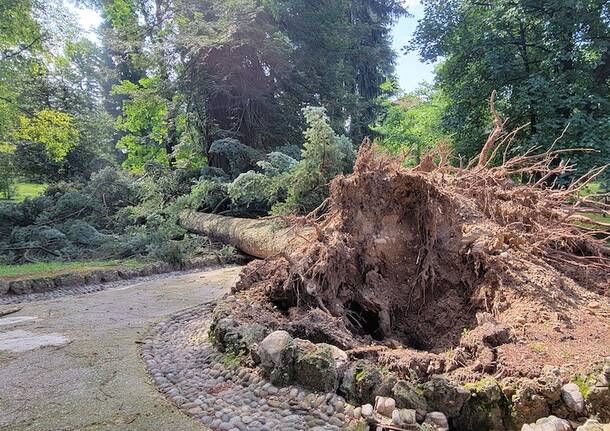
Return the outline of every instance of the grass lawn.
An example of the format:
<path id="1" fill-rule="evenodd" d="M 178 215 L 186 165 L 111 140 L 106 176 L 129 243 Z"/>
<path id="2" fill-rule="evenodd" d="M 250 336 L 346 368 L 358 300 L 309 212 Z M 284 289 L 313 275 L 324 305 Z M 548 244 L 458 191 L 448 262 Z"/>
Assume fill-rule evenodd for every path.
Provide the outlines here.
<path id="1" fill-rule="evenodd" d="M 7 200 L 0 197 L 0 201 L 5 201 L 18 203 L 23 201 L 26 197 L 35 197 L 40 195 L 46 190 L 47 186 L 46 184 L 28 183 L 25 182 L 15 183 L 15 195 L 11 200 Z"/>
<path id="2" fill-rule="evenodd" d="M 147 262 L 135 260 L 112 260 L 108 261 L 93 261 L 71 262 L 58 262 L 44 263 L 46 262 L 18 265 L 0 265 L 0 278 L 12 279 L 26 276 L 39 275 L 55 275 L 67 272 L 76 272 L 95 269 L 118 267 L 127 267 L 132 268 L 145 265 Z"/>

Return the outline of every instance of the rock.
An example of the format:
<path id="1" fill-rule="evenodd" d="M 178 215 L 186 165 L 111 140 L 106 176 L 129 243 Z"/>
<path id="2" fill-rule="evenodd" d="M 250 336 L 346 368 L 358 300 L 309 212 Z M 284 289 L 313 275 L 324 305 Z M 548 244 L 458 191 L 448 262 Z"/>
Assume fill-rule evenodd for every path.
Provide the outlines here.
<path id="1" fill-rule="evenodd" d="M 588 394 L 587 398 L 587 402 L 589 405 L 592 413 L 596 415 L 599 419 L 605 422 L 610 422 L 610 390 L 608 386 L 605 387 L 601 386 L 595 386 L 590 388 Z"/>
<path id="2" fill-rule="evenodd" d="M 423 385 L 423 394 L 430 409 L 435 411 L 442 412 L 449 417 L 457 417 L 464 404 L 470 397 L 470 392 L 456 384 L 440 376 L 433 376 L 430 380 Z"/>
<path id="3" fill-rule="evenodd" d="M 567 420 L 561 419 L 555 416 L 550 416 L 544 418 L 538 419 L 535 424 L 524 425 L 522 429 L 528 427 L 533 431 L 572 431 L 572 428 L 570 424 Z"/>
<path id="4" fill-rule="evenodd" d="M 295 347 L 292 337 L 285 331 L 275 331 L 267 336 L 259 345 L 258 352 L 260 358 L 263 371 L 270 379 L 274 385 L 285 385 L 289 383 L 292 378 L 294 354 Z"/>
<path id="5" fill-rule="evenodd" d="M 388 375 L 384 376 L 380 384 L 378 385 L 373 394 L 376 398 L 378 396 L 387 397 L 393 397 L 393 393 L 392 391 L 398 380 L 392 373 Z"/>
<path id="6" fill-rule="evenodd" d="M 348 356 L 346 352 L 337 347 L 332 345 L 324 344 L 326 347 L 327 345 L 330 350 L 333 358 L 335 362 L 336 370 L 338 381 L 341 381 L 349 364 L 349 360 Z"/>
<path id="7" fill-rule="evenodd" d="M 14 280 L 16 281 L 11 281 L 9 284 L 9 293 L 15 294 L 18 295 L 27 294 L 32 292 L 32 288 L 31 283 L 27 280 Z"/>
<path id="8" fill-rule="evenodd" d="M 391 418 L 396 406 L 396 402 L 393 398 L 377 396 L 375 400 L 375 411 L 379 414 L 383 416 Z"/>
<path id="9" fill-rule="evenodd" d="M 8 293 L 10 285 L 11 284 L 7 281 L 0 280 L 0 295 L 4 295 Z"/>
<path id="10" fill-rule="evenodd" d="M 584 398 L 580 390 L 579 386 L 574 383 L 570 383 L 565 385 L 561 388 L 561 392 L 562 398 L 565 403 L 570 410 L 578 415 L 584 411 Z"/>
<path id="11" fill-rule="evenodd" d="M 507 429 L 504 423 L 506 412 L 504 407 L 506 404 L 506 400 L 497 381 L 491 378 L 487 378 L 473 384 L 469 384 L 465 386 L 472 394 L 464 405 L 458 417 L 454 419 L 454 424 L 457 429 L 472 430 L 489 430 L 502 431 Z"/>
<path id="12" fill-rule="evenodd" d="M 484 344 L 488 345 L 490 347 L 496 347 L 505 344 L 510 343 L 511 339 L 511 335 L 509 330 L 504 325 L 497 323 L 493 323 L 489 322 L 484 324 L 477 329 L 481 331 L 481 338 Z"/>
<path id="13" fill-rule="evenodd" d="M 416 415 L 416 411 L 411 409 L 395 409 L 392 413 L 392 421 L 395 425 L 402 426 L 409 425 L 413 425 L 417 424 Z"/>
<path id="14" fill-rule="evenodd" d="M 402 420 L 400 416 L 400 411 L 397 409 L 395 409 L 392 413 L 392 422 L 394 425 L 401 426 L 403 425 Z"/>
<path id="15" fill-rule="evenodd" d="M 432 412 L 427 414 L 425 418 L 424 423 L 426 425 L 432 426 L 436 431 L 449 431 L 449 426 L 447 417 L 441 412 Z"/>
<path id="16" fill-rule="evenodd" d="M 364 418 L 368 418 L 373 416 L 373 406 L 370 404 L 366 404 L 361 406 L 361 414 Z"/>
<path id="17" fill-rule="evenodd" d="M 535 422 L 538 418 L 550 416 L 550 408 L 547 400 L 542 394 L 543 390 L 540 384 L 530 379 L 521 379 L 516 381 L 504 388 L 504 393 L 510 397 L 511 403 L 510 415 L 515 426 L 519 427 L 527 423 Z M 506 384 L 507 379 L 502 384 Z"/>
<path id="18" fill-rule="evenodd" d="M 589 419 L 582 425 L 577 428 L 576 431 L 605 431 L 603 426 L 596 420 L 592 419 Z"/>
<path id="19" fill-rule="evenodd" d="M 418 386 L 411 382 L 406 380 L 399 380 L 395 385 L 392 390 L 393 397 L 396 401 L 397 407 L 402 408 L 420 410 L 425 411 L 429 410 L 426 400 L 422 394 L 422 390 Z"/>
<path id="20" fill-rule="evenodd" d="M 294 375 L 295 381 L 303 386 L 316 391 L 333 392 L 338 388 L 338 379 L 336 363 L 333 357 L 332 350 L 329 345 L 319 344 L 314 350 L 309 352 L 297 351 L 294 362 Z"/>
<path id="21" fill-rule="evenodd" d="M 353 417 L 355 420 L 359 420 L 362 416 L 362 411 L 361 407 L 356 407 L 353 411 Z"/>
<path id="22" fill-rule="evenodd" d="M 340 391 L 344 396 L 348 402 L 355 404 L 360 404 L 365 403 L 373 399 L 373 395 L 376 389 L 380 384 L 382 380 L 382 375 L 375 365 L 365 360 L 360 360 L 350 365 L 345 372 L 343 380 L 340 387 Z"/>

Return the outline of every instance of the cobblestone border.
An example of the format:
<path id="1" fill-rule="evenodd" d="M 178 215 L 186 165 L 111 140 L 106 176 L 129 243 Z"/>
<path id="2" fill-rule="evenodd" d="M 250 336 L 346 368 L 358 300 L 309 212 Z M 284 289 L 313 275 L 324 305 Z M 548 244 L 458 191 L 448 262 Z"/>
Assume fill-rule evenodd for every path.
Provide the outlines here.
<path id="1" fill-rule="evenodd" d="M 354 407 L 347 404 L 343 398 L 333 393 L 318 394 L 293 386 L 278 388 L 265 381 L 257 370 L 240 366 L 232 356 L 220 354 L 209 341 L 208 334 L 213 304 L 208 304 L 178 313 L 153 328 L 141 346 L 141 355 L 159 389 L 186 414 L 195 418 L 214 430 L 245 430 L 249 431 L 276 430 L 342 430 L 353 416 Z"/>

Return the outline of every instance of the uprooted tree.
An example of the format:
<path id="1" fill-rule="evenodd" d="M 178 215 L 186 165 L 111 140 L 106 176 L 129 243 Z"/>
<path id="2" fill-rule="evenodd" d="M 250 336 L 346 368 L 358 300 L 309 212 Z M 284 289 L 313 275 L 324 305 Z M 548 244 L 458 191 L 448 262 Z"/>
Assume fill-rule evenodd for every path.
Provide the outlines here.
<path id="1" fill-rule="evenodd" d="M 577 354 L 583 367 L 604 356 L 603 346 L 610 344 L 610 312 L 589 313 L 582 310 L 599 307 L 610 294 L 610 250 L 607 245 L 608 226 L 585 215 L 593 211 L 608 214 L 609 205 L 592 198 L 581 197 L 579 191 L 599 174 L 603 168 L 591 172 L 568 187 L 552 187 L 553 179 L 574 168 L 568 162 L 555 163 L 565 152 L 551 149 L 543 154 L 528 153 L 491 166 L 490 161 L 498 159 L 515 134 L 503 132 L 500 117 L 480 157 L 468 169 L 449 166 L 444 155 L 426 157 L 416 169 L 402 168 L 402 159 L 378 155 L 368 139 L 361 146 L 353 174 L 336 178 L 330 185 L 330 198 L 308 216 L 292 219 L 292 227 L 277 232 L 277 220 L 251 221 L 232 219 L 230 233 L 224 228 L 226 220 L 184 214 L 182 223 L 186 228 L 220 238 L 239 247 L 256 222 L 258 247 L 248 247 L 249 252 L 266 260 L 250 263 L 232 292 L 239 298 L 232 311 L 237 318 L 253 319 L 275 329 L 281 328 L 312 340 L 329 342 L 346 349 L 356 349 L 372 342 L 401 349 L 379 348 L 378 359 L 399 370 L 413 352 L 426 349 L 424 373 L 447 373 L 459 370 L 506 375 L 538 373 L 543 364 L 569 360 L 564 355 Z M 515 338 L 485 334 L 491 324 L 510 325 Z M 529 358 L 528 342 L 544 343 L 545 354 Z M 533 323 L 525 332 L 516 328 Z"/>

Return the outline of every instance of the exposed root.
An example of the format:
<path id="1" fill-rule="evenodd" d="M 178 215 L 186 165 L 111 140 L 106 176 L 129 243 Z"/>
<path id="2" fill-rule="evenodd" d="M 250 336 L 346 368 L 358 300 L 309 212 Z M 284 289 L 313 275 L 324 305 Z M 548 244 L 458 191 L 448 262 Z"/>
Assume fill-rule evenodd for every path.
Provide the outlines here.
<path id="1" fill-rule="evenodd" d="M 610 206 L 602 200 L 580 197 L 579 192 L 607 167 L 594 170 L 567 187 L 556 188 L 556 179 L 574 168 L 565 158 L 567 151 L 551 149 L 538 155 L 532 151 L 507 160 L 507 150 L 518 131 L 504 134 L 504 122 L 495 111 L 494 94 L 489 102 L 496 122 L 475 167 L 459 168 L 447 166 L 447 153 L 441 152 L 439 166 L 434 162 L 436 155 L 427 155 L 416 169 L 404 169 L 403 158 L 380 156 L 367 138 L 361 145 L 353 174 L 333 180 L 329 199 L 308 216 L 286 220 L 298 226 L 314 227 L 315 233 L 296 252 L 284 253 L 269 261 L 253 263 L 254 274 L 245 272 L 237 288 L 262 321 L 350 349 L 373 343 L 393 347 L 400 343 L 404 349 L 371 353 L 381 357 L 391 366 L 399 368 L 417 356 L 424 374 L 434 372 L 458 373 L 467 366 L 470 372 L 503 376 L 529 373 L 525 368 L 541 366 L 538 362 L 569 361 L 558 352 L 523 361 L 529 354 L 525 347 L 534 340 L 545 340 L 551 353 L 554 348 L 575 352 L 590 362 L 610 337 L 599 340 L 599 333 L 608 334 L 610 310 L 585 316 L 576 308 L 607 301 L 610 294 L 610 253 L 606 241 L 609 224 L 589 219 L 587 212 L 608 213 Z M 582 340 L 583 326 L 596 329 L 598 340 Z M 503 150 L 503 164 L 491 167 L 490 160 L 497 160 Z M 491 317 L 482 325 L 476 318 L 482 312 Z M 588 343 L 589 358 L 577 343 Z M 413 357 L 413 349 L 427 352 Z M 533 325 L 522 331 L 524 323 L 532 321 Z"/>

